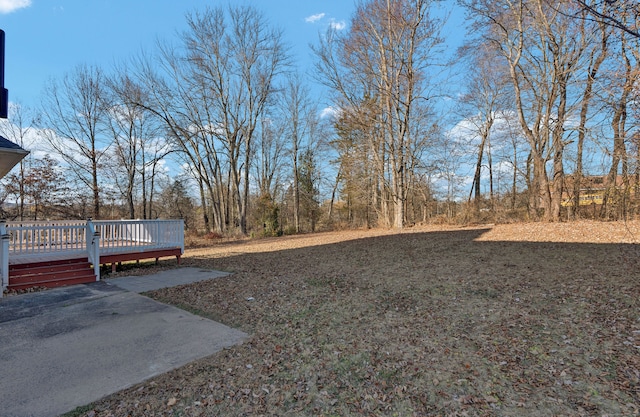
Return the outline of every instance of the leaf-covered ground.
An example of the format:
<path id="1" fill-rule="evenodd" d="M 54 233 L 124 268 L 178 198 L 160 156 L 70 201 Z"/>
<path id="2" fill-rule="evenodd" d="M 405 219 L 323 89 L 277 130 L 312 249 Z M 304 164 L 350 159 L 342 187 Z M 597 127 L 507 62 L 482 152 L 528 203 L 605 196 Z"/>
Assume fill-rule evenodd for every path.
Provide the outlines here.
<path id="1" fill-rule="evenodd" d="M 415 227 L 401 232 L 382 230 L 340 232 L 218 244 L 186 251 L 185 265 L 233 271 L 229 277 L 158 291 L 149 296 L 242 329 L 252 335 L 246 342 L 113 395 L 84 409 L 85 416 L 378 416 L 640 416 L 640 223 L 581 223 L 500 225 L 469 228 Z"/>

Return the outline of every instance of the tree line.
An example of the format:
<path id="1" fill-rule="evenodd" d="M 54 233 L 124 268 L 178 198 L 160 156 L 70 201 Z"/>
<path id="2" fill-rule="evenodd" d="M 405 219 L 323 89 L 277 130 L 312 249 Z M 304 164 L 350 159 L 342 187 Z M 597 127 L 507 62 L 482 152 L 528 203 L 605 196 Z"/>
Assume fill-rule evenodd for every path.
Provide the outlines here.
<path id="1" fill-rule="evenodd" d="M 40 110 L 34 112 L 14 104 L 10 124 L 4 124 L 2 134 L 20 144 L 35 131 L 51 151 L 51 156 L 27 159 L 3 181 L 3 217 L 16 219 L 129 217 L 133 218 L 184 217 L 189 227 L 213 233 L 268 234 L 313 231 L 320 227 L 397 227 L 440 219 L 451 221 L 534 219 L 554 221 L 592 216 L 615 220 L 639 214 L 640 137 L 637 131 L 637 101 L 640 48 L 637 30 L 639 7 L 632 1 L 461 0 L 470 30 L 464 44 L 453 57 L 442 34 L 447 19 L 436 0 L 370 0 L 358 2 L 347 30 L 328 29 L 311 48 L 316 60 L 312 76 L 298 74 L 282 30 L 273 27 L 257 8 L 241 6 L 209 8 L 186 15 L 187 28 L 174 40 L 159 42 L 155 50 L 145 52 L 110 70 L 82 64 L 46 85 Z M 323 113 L 310 82 L 323 85 L 330 95 L 331 108 Z M 180 166 L 181 175 L 168 177 L 166 165 Z M 597 204 L 584 205 L 585 196 L 598 195 Z"/>

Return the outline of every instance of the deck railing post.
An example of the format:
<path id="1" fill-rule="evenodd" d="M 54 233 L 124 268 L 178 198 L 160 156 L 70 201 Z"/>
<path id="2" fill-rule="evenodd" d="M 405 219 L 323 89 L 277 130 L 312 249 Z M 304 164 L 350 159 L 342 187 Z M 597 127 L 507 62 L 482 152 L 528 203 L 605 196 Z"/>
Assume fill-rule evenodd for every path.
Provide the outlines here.
<path id="1" fill-rule="evenodd" d="M 99 248 L 100 234 L 98 230 L 93 233 L 93 238 L 92 245 L 94 253 L 93 254 L 94 261 L 93 263 L 94 269 L 94 273 L 96 277 L 96 281 L 100 281 L 100 259 Z"/>
<path id="2" fill-rule="evenodd" d="M 95 227 L 91 218 L 87 219 L 86 234 L 86 244 L 88 255 L 89 261 L 93 264 L 94 272 L 96 277 L 96 281 L 100 281 L 100 254 L 99 249 L 100 233 Z"/>
<path id="3" fill-rule="evenodd" d="M 178 219 L 178 241 L 180 245 L 181 249 L 181 253 L 184 254 L 184 249 L 185 251 L 184 244 L 184 219 L 180 219 L 179 221 Z"/>
<path id="4" fill-rule="evenodd" d="M 9 246 L 10 236 L 7 232 L 5 220 L 0 220 L 0 236 L 1 240 L 0 257 L 0 265 L 1 271 L 0 284 L 0 298 L 3 297 L 4 289 L 8 287 L 9 269 Z"/>

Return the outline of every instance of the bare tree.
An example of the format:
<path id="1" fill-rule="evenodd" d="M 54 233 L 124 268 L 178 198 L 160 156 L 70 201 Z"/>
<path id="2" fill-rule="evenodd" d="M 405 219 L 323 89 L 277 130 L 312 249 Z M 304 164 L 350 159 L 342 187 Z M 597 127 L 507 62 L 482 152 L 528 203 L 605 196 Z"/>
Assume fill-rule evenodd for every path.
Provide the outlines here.
<path id="1" fill-rule="evenodd" d="M 37 123 L 37 116 L 33 110 L 18 103 L 10 103 L 9 110 L 10 120 L 4 120 L 0 121 L 0 134 L 10 140 L 24 148 L 26 147 L 26 140 L 31 134 L 33 130 L 32 126 Z M 26 163 L 24 159 L 19 162 L 18 173 L 11 180 L 12 186 L 15 190 L 15 194 L 17 198 L 17 207 L 18 211 L 17 216 L 19 220 L 23 220 L 25 211 L 25 183 L 26 179 L 25 168 Z"/>
<path id="2" fill-rule="evenodd" d="M 222 184 L 222 164 L 214 133 L 217 123 L 208 107 L 210 89 L 205 85 L 192 85 L 186 81 L 189 68 L 187 61 L 180 56 L 178 47 L 166 43 L 160 45 L 159 57 L 138 56 L 133 65 L 132 77 L 146 94 L 129 97 L 135 105 L 155 115 L 160 122 L 168 145 L 167 151 L 176 150 L 188 173 L 197 181 L 205 231 L 210 231 L 212 227 L 219 231 L 224 231 L 226 223 L 225 194 Z M 155 172 L 159 159 L 155 156 L 161 156 L 163 147 L 154 142 L 151 148 L 141 148 L 141 155 L 144 161 L 140 172 L 144 185 L 142 190 L 143 216 L 151 215 L 154 176 L 150 176 L 150 186 L 147 188 L 147 175 Z"/>
<path id="3" fill-rule="evenodd" d="M 336 138 L 329 143 L 338 155 L 335 161 L 337 168 L 336 178 L 330 210 L 332 213 L 336 190 L 340 187 L 340 194 L 345 204 L 343 211 L 347 211 L 342 220 L 347 221 L 352 227 L 364 225 L 369 228 L 375 221 L 373 212 L 377 211 L 381 219 L 387 219 L 385 200 L 380 203 L 377 197 L 381 194 L 379 189 L 380 177 L 384 172 L 377 158 L 381 155 L 372 153 L 372 146 L 377 138 L 374 126 L 369 127 L 361 123 L 361 118 L 351 112 L 341 111 L 335 119 Z"/>
<path id="4" fill-rule="evenodd" d="M 28 209 L 20 208 L 17 214 L 22 221 L 28 213 L 32 220 L 40 220 L 58 216 L 62 210 L 62 206 L 67 206 L 69 202 L 64 197 L 68 189 L 65 178 L 57 161 L 47 155 L 40 159 L 31 158 L 20 173 L 11 173 L 7 178 L 5 189 L 10 194 L 23 194 L 23 198 L 28 205 Z"/>
<path id="5" fill-rule="evenodd" d="M 416 122 L 417 109 L 427 97 L 427 72 L 434 59 L 434 48 L 440 41 L 438 34 L 442 23 L 429 14 L 432 2 L 428 0 L 370 0 L 359 4 L 352 20 L 350 30 L 344 36 L 334 31 L 328 33 L 315 50 L 319 58 L 318 69 L 324 83 L 336 93 L 336 101 L 342 111 L 351 113 L 356 118 L 361 119 L 360 125 L 372 129 L 369 145 L 377 166 L 381 201 L 385 201 L 384 193 L 388 191 L 393 211 L 385 214 L 395 227 L 401 228 L 405 225 L 406 205 L 408 190 L 408 166 L 411 158 L 409 151 L 414 140 L 412 127 Z"/>
<path id="6" fill-rule="evenodd" d="M 496 119 L 507 107 L 507 101 L 509 90 L 508 70 L 505 66 L 503 61 L 496 56 L 496 52 L 490 44 L 471 45 L 466 46 L 463 52 L 469 55 L 470 63 L 469 67 L 471 72 L 466 94 L 460 98 L 465 111 L 465 120 L 469 122 L 472 130 L 468 133 L 479 138 L 475 168 L 472 186 L 469 196 L 469 201 L 474 195 L 474 208 L 477 214 L 480 209 L 481 183 L 481 174 L 485 153 L 488 159 L 490 182 L 490 199 L 493 210 L 494 199 L 493 172 L 491 160 L 490 145 L 490 135 Z"/>
<path id="7" fill-rule="evenodd" d="M 125 200 L 129 218 L 135 219 L 135 208 L 134 193 L 141 149 L 144 124 L 143 111 L 130 100 L 119 101 L 114 94 L 108 105 L 108 127 L 115 144 L 111 150 L 113 157 L 113 163 L 112 170 L 115 182 Z M 123 89 L 132 90 L 135 86 L 124 76 L 108 83 L 113 86 L 123 83 Z"/>
<path id="8" fill-rule="evenodd" d="M 247 233 L 247 214 L 249 199 L 249 184 L 256 136 L 275 88 L 276 78 L 286 70 L 289 57 L 280 32 L 271 28 L 262 14 L 252 7 L 231 7 L 204 10 L 187 16 L 188 30 L 181 35 L 182 47 L 166 44 L 160 45 L 160 57 L 154 65 L 147 60 L 139 60 L 137 75 L 139 82 L 147 86 L 150 93 L 145 103 L 137 103 L 151 111 L 162 120 L 167 132 L 167 137 L 189 166 L 187 170 L 197 181 L 204 213 L 205 226 L 209 231 L 211 220 L 218 231 L 225 231 L 231 226 L 237 226 L 242 233 Z"/>
<path id="9" fill-rule="evenodd" d="M 285 86 L 282 91 L 280 106 L 285 123 L 285 130 L 292 169 L 293 185 L 293 204 L 294 226 L 296 233 L 300 233 L 300 171 L 299 162 L 303 149 L 315 148 L 317 144 L 313 142 L 319 140 L 319 130 L 318 110 L 311 100 L 309 90 L 303 84 L 299 75 L 294 75 L 287 78 Z"/>
<path id="10" fill-rule="evenodd" d="M 116 185 L 126 204 L 128 214 L 131 219 L 138 217 L 147 218 L 152 200 L 148 199 L 149 184 L 155 180 L 155 168 L 160 161 L 169 154 L 170 150 L 161 136 L 162 132 L 158 119 L 154 113 L 137 104 L 146 101 L 147 92 L 141 84 L 135 82 L 127 73 L 127 69 L 119 69 L 114 76 L 108 80 L 108 101 L 104 104 L 107 108 L 108 124 L 108 131 L 113 139 L 113 145 L 111 149 L 113 176 Z M 136 216 L 136 195 L 141 195 L 141 216 Z"/>
<path id="11" fill-rule="evenodd" d="M 107 110 L 104 105 L 105 91 L 105 78 L 100 68 L 81 65 L 65 75 L 61 81 L 53 80 L 46 86 L 42 105 L 43 123 L 43 133 L 45 138 L 59 156 L 64 160 L 70 171 L 91 192 L 93 200 L 93 218 L 100 219 L 100 201 L 101 161 L 109 145 L 102 134 Z"/>
<path id="12" fill-rule="evenodd" d="M 584 20 L 580 26 L 581 37 L 586 39 L 589 32 L 593 33 L 594 41 L 587 51 L 586 67 L 584 72 L 582 84 L 583 84 L 579 114 L 579 124 L 577 129 L 576 158 L 576 164 L 573 176 L 573 188 L 572 192 L 573 204 L 569 206 L 569 217 L 578 217 L 580 208 L 580 198 L 582 181 L 584 174 L 584 151 L 588 128 L 588 123 L 590 115 L 590 110 L 593 104 L 594 92 L 594 86 L 597 78 L 600 74 L 600 69 L 609 52 L 609 36 L 610 32 L 602 20 L 592 24 L 588 24 Z"/>
<path id="13" fill-rule="evenodd" d="M 611 63 L 609 68 L 608 87 L 605 91 L 605 98 L 611 110 L 611 117 L 610 122 L 612 138 L 611 161 L 606 183 L 607 187 L 603 204 L 605 208 L 600 215 L 605 217 L 613 214 L 611 209 L 617 209 L 616 218 L 627 218 L 630 199 L 630 165 L 628 149 L 630 138 L 634 136 L 630 131 L 637 127 L 629 121 L 629 115 L 636 99 L 640 75 L 640 45 L 638 40 L 626 34 L 622 34 L 618 42 L 614 44 L 616 61 Z M 623 183 L 618 181 L 619 175 Z"/>
<path id="14" fill-rule="evenodd" d="M 231 7 L 226 14 L 221 8 L 187 16 L 187 21 L 190 29 L 183 37 L 191 70 L 187 81 L 194 85 L 207 86 L 209 90 L 205 109 L 212 114 L 215 124 L 207 126 L 215 138 L 223 144 L 230 169 L 232 198 L 238 220 L 238 227 L 242 233 L 247 234 L 247 210 L 249 199 L 249 181 L 254 139 L 261 120 L 274 93 L 276 78 L 286 70 L 289 60 L 287 49 L 284 44 L 281 31 L 270 28 L 263 15 L 252 7 Z"/>
<path id="15" fill-rule="evenodd" d="M 268 196 L 273 200 L 279 193 L 282 183 L 283 169 L 286 147 L 284 120 L 276 117 L 269 113 L 269 117 L 265 117 L 261 122 L 261 126 L 254 154 L 255 160 L 254 164 L 257 186 L 259 195 Z"/>
<path id="16" fill-rule="evenodd" d="M 622 32 L 632 36 L 636 38 L 640 38 L 640 32 L 638 28 L 638 24 L 640 17 L 640 4 L 635 0 L 574 0 L 579 7 L 579 12 L 574 14 L 575 17 L 582 19 L 592 19 L 618 29 Z M 587 17 L 581 12 L 587 12 Z"/>
<path id="17" fill-rule="evenodd" d="M 564 153 L 566 144 L 565 125 L 570 115 L 569 88 L 584 55 L 587 43 L 576 28 L 576 20 L 559 11 L 566 3 L 551 6 L 546 0 L 506 0 L 495 2 L 472 0 L 465 3 L 478 18 L 480 25 L 484 27 L 484 37 L 496 47 L 507 62 L 515 97 L 516 110 L 525 137 L 530 146 L 533 175 L 530 203 L 533 216 L 537 215 L 538 207 L 542 208 L 542 217 L 546 220 L 559 221 L 564 183 Z M 547 171 L 548 161 L 552 162 L 551 179 Z"/>

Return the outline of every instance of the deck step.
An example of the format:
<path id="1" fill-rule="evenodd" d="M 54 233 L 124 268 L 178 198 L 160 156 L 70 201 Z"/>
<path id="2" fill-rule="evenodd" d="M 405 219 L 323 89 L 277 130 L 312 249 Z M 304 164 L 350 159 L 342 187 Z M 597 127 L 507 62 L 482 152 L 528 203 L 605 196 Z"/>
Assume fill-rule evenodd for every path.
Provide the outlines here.
<path id="1" fill-rule="evenodd" d="M 54 267 L 67 265 L 72 264 L 76 264 L 84 262 L 87 264 L 88 260 L 86 256 L 84 257 L 78 257 L 66 259 L 61 259 L 42 261 L 37 261 L 26 263 L 14 264 L 10 264 L 10 268 L 11 272 L 26 269 L 32 269 L 35 267 Z"/>
<path id="2" fill-rule="evenodd" d="M 29 264 L 14 265 L 10 265 L 9 270 L 9 284 L 7 288 L 10 290 L 20 290 L 38 286 L 53 287 L 93 282 L 97 281 L 92 267 L 86 258 L 73 259 L 41 262 L 37 262 Z"/>

